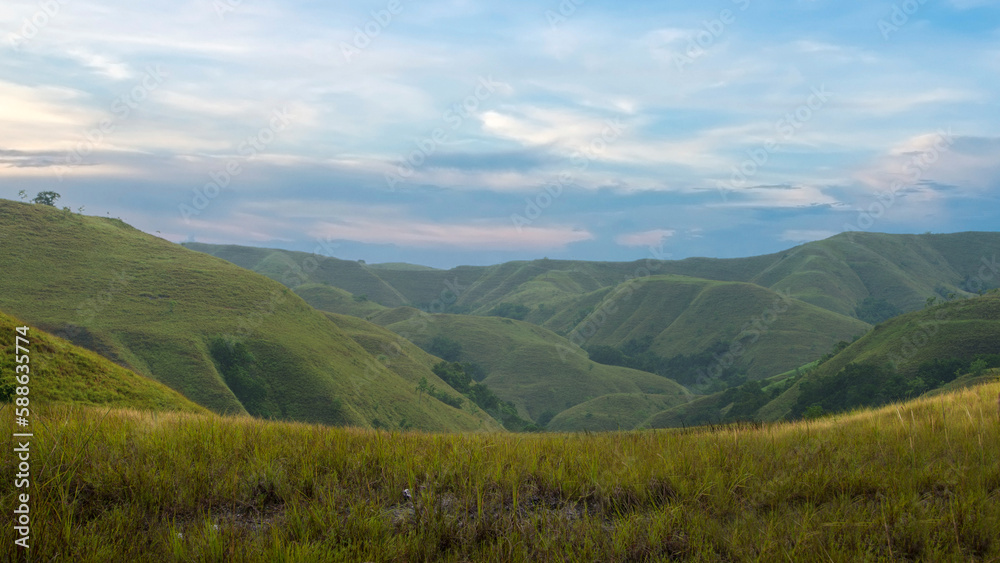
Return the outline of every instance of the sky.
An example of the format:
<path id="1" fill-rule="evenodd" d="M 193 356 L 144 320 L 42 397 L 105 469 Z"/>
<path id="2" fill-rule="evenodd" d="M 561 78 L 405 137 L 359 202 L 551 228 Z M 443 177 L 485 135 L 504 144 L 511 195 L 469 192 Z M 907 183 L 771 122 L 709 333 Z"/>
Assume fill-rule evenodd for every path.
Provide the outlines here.
<path id="1" fill-rule="evenodd" d="M 443 267 L 545 257 L 590 260 L 746 256 L 773 252 L 847 231 L 909 233 L 996 230 L 1000 218 L 1000 0 L 825 1 L 716 0 L 707 2 L 400 0 L 361 2 L 200 0 L 155 3 L 78 0 L 5 0 L 0 21 L 0 198 L 14 199 L 50 189 L 62 195 L 57 204 L 91 215 L 116 217 L 164 239 L 296 249 L 374 262 L 407 262 Z"/>

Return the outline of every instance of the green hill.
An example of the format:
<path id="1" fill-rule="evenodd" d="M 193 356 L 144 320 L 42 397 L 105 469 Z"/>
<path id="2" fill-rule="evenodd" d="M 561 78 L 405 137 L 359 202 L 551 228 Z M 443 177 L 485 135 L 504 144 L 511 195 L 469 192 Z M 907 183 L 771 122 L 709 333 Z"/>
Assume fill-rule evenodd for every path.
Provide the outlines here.
<path id="1" fill-rule="evenodd" d="M 381 364 L 407 382 L 415 389 L 422 379 L 440 389 L 451 389 L 449 385 L 431 370 L 443 360 L 431 355 L 409 341 L 382 327 L 351 316 L 326 313 L 342 331 L 354 340 Z M 408 422 L 414 427 L 423 428 L 463 428 L 468 426 L 466 412 L 454 409 L 446 409 L 433 412 L 420 412 L 421 417 Z M 502 426 L 495 420 L 481 411 L 475 411 L 475 416 L 481 420 L 477 429 L 488 430 L 503 430 Z M 433 420 L 432 415 L 448 415 L 452 420 Z M 472 411 L 470 404 L 466 399 L 465 408 Z M 373 421 L 376 427 L 382 427 L 381 421 Z M 434 399 L 423 398 L 422 401 L 428 402 Z"/>
<path id="2" fill-rule="evenodd" d="M 392 307 L 408 304 L 407 300 L 363 263 L 309 253 L 229 245 L 212 245 L 200 243 L 183 243 L 186 248 L 218 257 L 273 279 L 293 288 L 306 283 L 332 285 L 358 296 L 363 295 L 381 305 Z"/>
<path id="3" fill-rule="evenodd" d="M 960 299 L 897 317 L 877 326 L 870 332 L 803 376 L 796 384 L 759 410 L 759 416 L 765 420 L 800 415 L 805 407 L 802 391 L 811 385 L 815 396 L 831 393 L 838 388 L 852 387 L 857 389 L 868 383 L 875 386 L 871 392 L 900 394 L 908 389 L 915 394 L 935 389 L 952 381 L 956 371 L 967 371 L 970 362 L 979 356 L 1000 354 L 1000 292 L 994 291 L 986 295 L 967 299 Z M 903 386 L 902 390 L 888 389 L 888 385 Z M 861 381 L 847 378 L 855 372 Z M 848 399 L 849 406 L 861 406 Z"/>
<path id="4" fill-rule="evenodd" d="M 749 419 L 769 421 L 801 417 L 815 404 L 818 413 L 877 405 L 923 394 L 958 388 L 989 380 L 989 368 L 1000 367 L 1000 293 L 995 290 L 985 295 L 957 300 L 899 316 L 879 325 L 859 339 L 827 357 L 820 363 L 761 382 L 752 382 L 740 387 L 698 398 L 688 403 L 670 408 L 649 418 L 642 426 L 661 428 L 717 423 L 734 419 Z M 972 364 L 978 357 L 983 363 L 978 366 Z"/>
<path id="5" fill-rule="evenodd" d="M 555 432 L 574 432 L 589 431 L 593 432 L 631 430 L 636 428 L 654 414 L 688 402 L 689 397 L 674 395 L 657 395 L 637 393 L 628 394 L 609 394 L 578 404 L 559 413 L 547 424 L 546 429 Z"/>
<path id="6" fill-rule="evenodd" d="M 622 367 L 603 365 L 590 361 L 584 352 L 553 332 L 529 323 L 498 317 L 483 317 L 464 315 L 427 315 L 409 307 L 385 312 L 372 318 L 373 322 L 380 324 L 432 352 L 436 343 L 447 342 L 457 344 L 453 349 L 454 355 L 446 360 L 478 363 L 486 373 L 484 381 L 501 399 L 513 402 L 518 408 L 521 415 L 535 421 L 552 416 L 574 405 L 611 393 L 639 393 L 671 395 L 686 400 L 688 392 L 674 381 L 649 373 Z"/>
<path id="7" fill-rule="evenodd" d="M 827 351 L 837 342 L 865 333 L 870 326 L 852 317 L 843 316 L 751 283 L 721 282 L 678 276 L 650 276 L 625 283 L 606 294 L 590 313 L 571 330 L 570 335 L 583 342 L 583 335 L 592 334 L 586 341 L 586 345 L 604 345 L 621 348 L 631 341 L 648 340 L 648 351 L 665 358 L 707 350 L 717 343 L 722 343 L 719 359 L 714 362 L 733 366 L 746 371 L 749 379 L 759 379 L 794 368 L 818 357 Z M 711 377 L 713 370 L 710 364 L 704 368 Z"/>
<path id="8" fill-rule="evenodd" d="M 855 316 L 865 299 L 884 300 L 905 312 L 919 309 L 929 296 L 965 295 L 1000 285 L 1000 271 L 981 283 L 976 279 L 984 265 L 996 265 L 994 257 L 1000 253 L 1000 232 L 968 232 L 951 234 L 900 235 L 876 233 L 845 233 L 769 255 L 727 259 L 695 258 L 673 261 L 640 261 L 627 263 L 544 260 L 513 262 L 484 267 L 464 266 L 447 270 L 401 267 L 366 266 L 353 261 L 324 261 L 324 267 L 308 274 L 308 282 L 328 283 L 390 307 L 406 304 L 422 307 L 437 306 L 430 312 L 465 312 L 483 315 L 501 303 L 522 303 L 532 310 L 524 320 L 558 329 L 545 323 L 562 309 L 558 304 L 647 275 L 678 275 L 711 280 L 752 283 L 777 291 L 789 291 L 792 297 L 846 316 Z M 191 243 L 188 247 L 219 256 L 276 278 L 277 272 L 267 265 L 277 252 L 301 263 L 304 253 Z"/>
<path id="9" fill-rule="evenodd" d="M 353 295 L 345 290 L 328 285 L 311 283 L 306 283 L 294 288 L 295 293 L 317 310 L 363 318 L 367 318 L 386 310 L 385 306 L 380 305 L 363 295 Z"/>
<path id="10" fill-rule="evenodd" d="M 330 260 L 291 281 L 338 287 L 372 303 L 353 304 L 349 297 L 311 285 L 301 294 L 319 309 L 368 317 L 375 312 L 374 304 L 392 307 L 404 304 L 430 312 L 504 316 L 540 325 L 584 346 L 604 345 L 621 348 L 633 340 L 664 359 L 679 355 L 715 355 L 736 348 L 736 369 L 745 371 L 750 378 L 763 378 L 811 361 L 826 352 L 836 342 L 865 332 L 867 326 L 922 307 L 928 299 L 970 295 L 1000 284 L 1000 271 L 993 272 L 1000 249 L 1000 233 L 965 233 L 934 235 L 894 235 L 875 233 L 846 233 L 770 255 L 729 259 L 692 258 L 675 261 L 641 261 L 626 263 L 543 260 L 510 262 L 486 267 L 461 266 L 447 271 L 395 265 L 370 267 L 358 262 Z M 217 255 L 280 280 L 279 263 L 306 261 L 310 255 L 302 253 L 192 244 L 191 248 Z M 778 296 L 788 297 L 789 310 L 778 315 L 762 332 L 759 327 Z M 755 323 L 761 338 L 744 348 L 747 323 Z"/>
<path id="11" fill-rule="evenodd" d="M 67 404 L 101 406 L 147 410 L 177 411 L 208 414 L 207 410 L 160 383 L 138 375 L 88 350 L 79 347 L 30 325 L 27 333 L 30 400 L 34 405 Z M 22 322 L 0 311 L 0 333 L 4 342 L 0 349 L 0 384 L 13 385 L 17 367 L 14 342 L 15 328 L 26 325 Z"/>
<path id="12" fill-rule="evenodd" d="M 0 233 L 5 241 L 0 251 L 0 271 L 4 272 L 4 290 L 0 297 L 0 308 L 35 326 L 53 332 L 175 390 L 196 403 L 220 413 L 249 413 L 257 416 L 333 424 L 371 426 L 376 418 L 385 426 L 397 428 L 404 422 L 428 421 L 427 429 L 470 430 L 480 428 L 483 418 L 436 401 L 421 401 L 412 384 L 381 364 L 331 321 L 281 284 L 227 262 L 141 232 L 117 220 L 83 216 L 49 207 L 0 200 Z M 309 263 L 289 264 L 279 256 L 266 264 L 272 274 L 294 276 L 296 267 L 309 267 Z"/>

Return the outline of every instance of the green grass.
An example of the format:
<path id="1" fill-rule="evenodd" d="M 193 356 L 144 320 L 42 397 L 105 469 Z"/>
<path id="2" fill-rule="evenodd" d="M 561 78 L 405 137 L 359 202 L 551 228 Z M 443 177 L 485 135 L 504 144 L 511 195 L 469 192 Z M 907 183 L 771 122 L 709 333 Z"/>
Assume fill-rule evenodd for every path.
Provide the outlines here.
<path id="1" fill-rule="evenodd" d="M 837 342 L 866 332 L 870 326 L 858 320 L 834 313 L 796 299 L 787 299 L 775 292 L 753 284 L 734 282 L 719 282 L 681 276 L 651 276 L 623 284 L 607 295 L 590 316 L 574 327 L 573 332 L 586 335 L 591 327 L 597 328 L 586 342 L 590 345 L 600 344 L 618 347 L 632 339 L 653 336 L 652 352 L 664 357 L 694 353 L 708 349 L 717 342 L 724 342 L 734 353 L 736 366 L 745 369 L 751 380 L 768 377 L 811 361 L 825 353 Z M 741 348 L 732 347 L 739 340 Z"/>
<path id="2" fill-rule="evenodd" d="M 152 410 L 177 411 L 208 414 L 208 410 L 195 404 L 172 389 L 119 366 L 91 351 L 81 348 L 38 329 L 28 327 L 28 357 L 30 400 L 43 404 L 69 404 Z M 0 350 L 0 371 L 3 383 L 14 384 L 16 363 L 15 347 L 3 346 Z M 0 312 L 0 333 L 4 341 L 13 341 L 16 327 L 25 326 L 23 322 Z"/>
<path id="3" fill-rule="evenodd" d="M 312 306 L 321 311 L 363 318 L 370 318 L 384 311 L 385 307 L 365 297 L 353 295 L 345 290 L 332 286 L 320 284 L 304 284 L 295 288 L 295 293 Z"/>
<path id="4" fill-rule="evenodd" d="M 407 382 L 414 388 L 424 379 L 439 389 L 449 389 L 448 394 L 456 394 L 445 381 L 433 372 L 432 368 L 443 360 L 427 353 L 409 341 L 384 328 L 351 316 L 328 313 L 326 314 L 348 335 L 385 367 Z M 420 418 L 407 422 L 417 428 L 449 428 L 459 431 L 477 430 L 494 431 L 504 430 L 502 425 L 484 412 L 477 408 L 469 401 L 465 400 L 461 412 L 454 409 L 444 409 L 420 412 Z M 437 400 L 423 396 L 418 400 L 426 403 Z M 446 416 L 446 420 L 433 420 L 435 416 Z M 380 422 L 376 427 L 384 426 Z"/>
<path id="5" fill-rule="evenodd" d="M 405 421 L 463 419 L 455 426 L 420 426 L 429 430 L 466 429 L 480 424 L 481 419 L 438 402 L 420 401 L 413 385 L 386 367 L 337 327 L 328 317 L 310 306 L 284 285 L 233 264 L 141 232 L 117 220 L 83 216 L 49 207 L 0 200 L 0 233 L 5 241 L 0 250 L 0 271 L 4 271 L 4 287 L 0 297 L 0 309 L 32 325 L 69 339 L 175 390 L 196 403 L 218 413 L 246 413 L 244 402 L 231 391 L 208 350 L 211 343 L 220 337 L 243 342 L 255 360 L 250 370 L 263 381 L 268 399 L 254 406 L 255 415 L 280 419 L 363 426 L 372 425 L 376 419 L 388 427 L 399 427 Z M 290 266 L 282 255 L 271 260 L 271 268 L 283 267 L 289 277 L 313 264 L 304 260 Z M 333 266 L 313 256 L 317 270 Z"/>
<path id="6" fill-rule="evenodd" d="M 688 402 L 691 398 L 687 396 L 632 393 L 633 394 L 608 394 L 574 406 L 559 413 L 545 426 L 547 430 L 555 432 L 575 432 L 586 431 L 593 432 L 631 430 L 638 427 L 654 414 Z"/>
<path id="7" fill-rule="evenodd" d="M 342 429 L 255 419 L 48 406 L 36 414 L 32 452 L 32 560 L 99 561 L 775 561 L 990 561 L 1000 559 L 1000 420 L 997 408 L 998 382 L 941 396 L 803 423 L 679 431 L 651 431 L 584 435 L 428 434 Z M 15 456 L 2 456 L 0 480 L 14 482 Z M 13 561 L 13 526 L 3 526 L 0 541 Z M 1 409 L 0 424 L 12 428 L 12 408 Z M 4 506 L 13 506 L 13 488 L 0 492 Z M 8 434 L 2 447 L 9 452 L 14 446 Z M 414 493 L 412 502 L 402 498 L 406 487 Z"/>
<path id="8" fill-rule="evenodd" d="M 484 381 L 501 399 L 514 402 L 522 416 L 535 421 L 544 413 L 556 414 L 574 405 L 612 393 L 668 394 L 685 401 L 689 393 L 674 381 L 649 373 L 621 367 L 598 364 L 589 360 L 586 353 L 561 336 L 530 323 L 497 317 L 481 317 L 465 315 L 422 315 L 412 309 L 386 311 L 372 320 L 427 349 L 436 337 L 446 337 L 461 344 L 462 353 L 460 361 L 479 363 L 488 374 Z"/>
<path id="9" fill-rule="evenodd" d="M 880 365 L 894 363 L 896 371 L 905 377 L 913 377 L 920 364 L 938 359 L 956 358 L 968 360 L 980 354 L 1000 354 L 1000 292 L 995 291 L 986 295 L 967 299 L 960 299 L 896 317 L 878 325 L 863 337 L 805 375 L 802 382 L 833 375 L 852 363 Z M 759 416 L 765 420 L 774 420 L 786 416 L 798 397 L 798 383 L 761 409 Z"/>
<path id="10" fill-rule="evenodd" d="M 984 263 L 1000 252 L 1000 234 L 989 231 L 934 235 L 900 235 L 876 233 L 846 233 L 769 255 L 730 259 L 692 258 L 676 261 L 640 261 L 628 263 L 541 260 L 512 262 L 486 267 L 463 266 L 449 270 L 436 270 L 406 265 L 384 266 L 363 266 L 355 262 L 337 261 L 311 276 L 309 282 L 333 284 L 355 294 L 364 293 L 381 304 L 392 307 L 403 304 L 428 305 L 441 298 L 445 290 L 446 304 L 460 307 L 463 312 L 483 314 L 501 302 L 519 303 L 535 308 L 541 304 L 549 305 L 549 312 L 538 312 L 526 319 L 559 331 L 559 327 L 545 323 L 566 303 L 598 289 L 615 287 L 630 279 L 650 275 L 679 275 L 718 281 L 746 282 L 777 291 L 789 290 L 794 297 L 841 315 L 853 316 L 856 308 L 865 297 L 885 298 L 905 312 L 920 309 L 925 299 L 938 294 L 938 290 L 963 294 L 962 286 L 967 276 L 976 276 Z M 252 269 L 273 252 L 292 257 L 302 253 L 194 244 L 189 247 L 212 253 Z M 457 296 L 449 288 L 461 288 Z"/>

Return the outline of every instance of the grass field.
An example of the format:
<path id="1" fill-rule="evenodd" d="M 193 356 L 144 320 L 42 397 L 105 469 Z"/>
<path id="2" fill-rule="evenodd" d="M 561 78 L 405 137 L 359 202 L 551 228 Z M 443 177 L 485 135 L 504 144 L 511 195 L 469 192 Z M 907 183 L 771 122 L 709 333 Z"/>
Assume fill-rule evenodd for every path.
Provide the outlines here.
<path id="1" fill-rule="evenodd" d="M 344 429 L 242 418 L 51 406 L 37 413 L 32 448 L 32 560 L 99 561 L 713 561 L 996 561 L 1000 556 L 1000 415 L 997 400 L 1000 384 L 993 383 L 932 398 L 813 421 L 755 427 L 567 435 L 456 434 L 446 435 Z M 4 526 L 0 538 L 7 560 L 15 560 L 12 526 Z M 2 483 L 14 482 L 15 457 L 4 456 L 0 466 Z M 12 409 L 1 409 L 0 424 L 12 428 Z M 2 488 L 4 506 L 13 506 L 13 488 Z"/>

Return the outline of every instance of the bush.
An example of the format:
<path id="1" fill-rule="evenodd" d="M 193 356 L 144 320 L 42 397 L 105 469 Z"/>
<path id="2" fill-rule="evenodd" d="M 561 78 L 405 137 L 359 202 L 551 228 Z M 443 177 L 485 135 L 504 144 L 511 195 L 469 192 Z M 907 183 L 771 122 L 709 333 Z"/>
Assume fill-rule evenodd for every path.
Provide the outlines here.
<path id="1" fill-rule="evenodd" d="M 457 362 L 461 358 L 462 348 L 460 343 L 447 337 L 441 336 L 437 336 L 431 342 L 427 350 L 431 354 L 439 357 L 449 362 Z"/>
<path id="2" fill-rule="evenodd" d="M 856 315 L 860 320 L 873 325 L 878 324 L 903 313 L 904 312 L 884 299 L 878 299 L 871 297 L 866 297 L 855 310 Z"/>
<path id="3" fill-rule="evenodd" d="M 523 320 L 528 313 L 530 313 L 530 308 L 522 304 L 506 303 L 501 303 L 494 307 L 488 314 L 490 316 L 495 316 L 504 317 L 516 320 Z"/>

